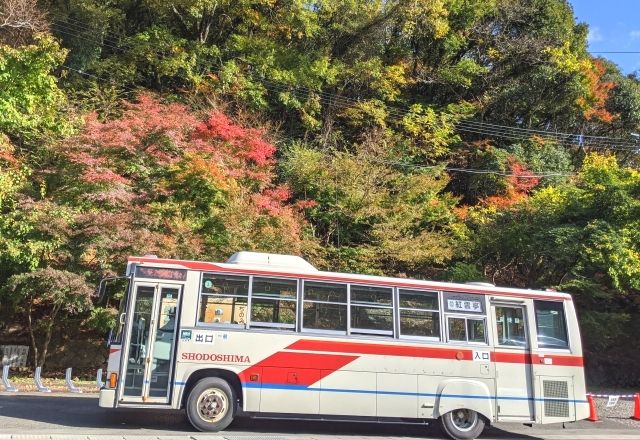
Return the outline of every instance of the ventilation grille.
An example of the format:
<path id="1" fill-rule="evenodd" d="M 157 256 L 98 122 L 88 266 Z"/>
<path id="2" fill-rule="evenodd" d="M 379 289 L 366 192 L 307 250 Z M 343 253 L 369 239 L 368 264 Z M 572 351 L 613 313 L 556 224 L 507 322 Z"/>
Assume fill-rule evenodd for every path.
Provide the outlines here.
<path id="1" fill-rule="evenodd" d="M 565 381 L 559 381 L 543 380 L 544 402 L 544 414 L 548 417 L 554 417 L 569 418 L 570 412 L 568 398 L 569 398 L 568 391 L 568 383 Z"/>

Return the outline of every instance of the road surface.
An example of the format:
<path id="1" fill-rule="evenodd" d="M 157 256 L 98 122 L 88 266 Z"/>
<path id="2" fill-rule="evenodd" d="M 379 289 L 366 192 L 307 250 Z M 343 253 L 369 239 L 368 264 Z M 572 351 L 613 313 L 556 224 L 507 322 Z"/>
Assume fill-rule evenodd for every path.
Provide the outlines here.
<path id="1" fill-rule="evenodd" d="M 416 426 L 366 423 L 347 423 L 242 419 L 235 422 L 225 431 L 214 434 L 206 434 L 195 432 L 181 412 L 139 410 L 111 411 L 99 408 L 96 395 L 48 394 L 26 393 L 13 394 L 0 393 L 0 440 L 16 439 L 31 440 L 41 439 L 64 440 L 120 439 L 131 440 L 155 439 L 166 440 L 180 439 L 185 440 L 330 440 L 432 439 L 443 439 L 438 426 Z M 640 440 L 640 430 L 611 421 L 596 424 L 585 422 L 567 424 L 565 429 L 560 425 L 535 426 L 531 428 L 516 424 L 499 424 L 486 430 L 482 439 L 535 439 L 564 440 L 575 439 Z"/>

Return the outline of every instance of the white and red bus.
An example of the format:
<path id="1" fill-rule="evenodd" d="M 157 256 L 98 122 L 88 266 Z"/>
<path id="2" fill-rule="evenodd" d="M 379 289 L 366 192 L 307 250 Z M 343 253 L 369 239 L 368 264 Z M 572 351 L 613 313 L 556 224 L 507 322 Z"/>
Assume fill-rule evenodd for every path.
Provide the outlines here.
<path id="1" fill-rule="evenodd" d="M 192 426 L 203 431 L 223 430 L 236 416 L 414 422 L 439 419 L 446 433 L 454 439 L 475 438 L 491 422 L 551 423 L 576 421 L 588 417 L 582 351 L 577 319 L 571 296 L 565 293 L 496 287 L 481 283 L 459 284 L 319 271 L 300 257 L 239 251 L 225 263 L 160 259 L 154 256 L 128 258 L 128 290 L 122 302 L 119 333 L 110 346 L 107 383 L 100 393 L 99 405 L 106 408 L 143 407 L 185 409 Z"/>

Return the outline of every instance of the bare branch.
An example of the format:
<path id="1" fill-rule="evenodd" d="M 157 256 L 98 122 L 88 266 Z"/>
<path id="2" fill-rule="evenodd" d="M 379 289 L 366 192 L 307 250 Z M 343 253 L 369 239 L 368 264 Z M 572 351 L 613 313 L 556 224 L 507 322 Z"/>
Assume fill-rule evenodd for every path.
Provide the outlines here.
<path id="1" fill-rule="evenodd" d="M 46 15 L 38 7 L 37 0 L 2 0 L 0 3 L 0 43 L 15 46 L 25 44 L 30 42 L 35 34 L 41 32 L 45 32 L 49 30 L 49 24 Z"/>

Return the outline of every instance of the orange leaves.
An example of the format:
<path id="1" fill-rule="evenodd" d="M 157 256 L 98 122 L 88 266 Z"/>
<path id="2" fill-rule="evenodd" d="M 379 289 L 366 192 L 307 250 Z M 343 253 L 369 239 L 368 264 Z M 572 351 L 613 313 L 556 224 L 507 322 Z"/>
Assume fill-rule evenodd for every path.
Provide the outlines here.
<path id="1" fill-rule="evenodd" d="M 507 177 L 507 187 L 505 193 L 501 195 L 491 196 L 482 200 L 485 205 L 491 206 L 499 209 L 508 207 L 524 199 L 530 192 L 534 188 L 540 183 L 540 177 L 531 177 L 536 175 L 530 171 L 522 164 L 513 157 L 509 157 L 507 161 L 508 163 L 510 176 Z"/>
<path id="2" fill-rule="evenodd" d="M 606 70 L 605 66 L 602 60 L 594 59 L 591 67 L 584 72 L 589 89 L 588 91 L 589 95 L 588 99 L 583 97 L 578 99 L 578 103 L 584 110 L 584 117 L 588 120 L 596 120 L 605 123 L 612 123 L 616 116 L 606 109 L 606 102 L 609 96 L 609 92 L 616 87 L 616 83 L 612 81 L 607 81 L 603 80 Z"/>
<path id="3" fill-rule="evenodd" d="M 231 122 L 227 116 L 220 112 L 213 112 L 204 123 L 199 123 L 196 129 L 197 136 L 203 139 L 214 140 L 222 140 L 232 149 L 235 154 L 258 165 L 270 165 L 272 157 L 276 151 L 276 147 L 263 139 L 264 131 L 258 129 L 242 127 Z"/>

